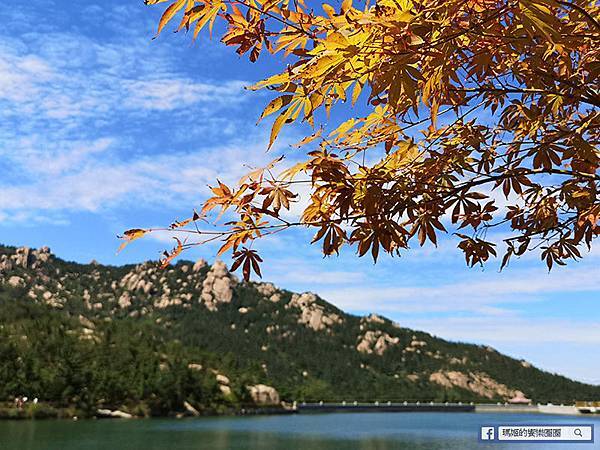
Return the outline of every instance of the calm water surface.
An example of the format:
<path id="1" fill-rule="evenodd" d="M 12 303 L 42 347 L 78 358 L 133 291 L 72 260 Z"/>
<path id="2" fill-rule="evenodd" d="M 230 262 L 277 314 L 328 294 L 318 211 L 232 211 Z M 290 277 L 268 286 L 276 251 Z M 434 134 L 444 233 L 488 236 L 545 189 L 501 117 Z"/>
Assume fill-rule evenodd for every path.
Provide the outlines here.
<path id="1" fill-rule="evenodd" d="M 110 420 L 64 421 L 0 421 L 0 450 L 140 450 L 257 449 L 290 450 L 300 448 L 320 450 L 342 450 L 349 449 L 372 450 L 395 449 L 427 450 L 516 449 L 520 450 L 543 449 L 559 450 L 575 448 L 581 450 L 600 448 L 600 418 L 519 414 L 431 413 L 343 413 L 337 414 L 192 419 L 178 420 L 136 420 L 128 421 Z M 524 423 L 594 423 L 596 427 L 595 444 L 500 444 L 484 445 L 477 441 L 478 427 L 483 424 L 504 424 Z"/>

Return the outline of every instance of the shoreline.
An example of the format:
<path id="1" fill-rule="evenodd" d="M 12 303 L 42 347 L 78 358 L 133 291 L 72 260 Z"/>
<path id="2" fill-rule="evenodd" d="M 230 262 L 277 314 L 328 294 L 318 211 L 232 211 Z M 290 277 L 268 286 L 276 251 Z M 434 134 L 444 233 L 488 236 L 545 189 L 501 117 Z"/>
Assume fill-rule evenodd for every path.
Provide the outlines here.
<path id="1" fill-rule="evenodd" d="M 298 413 L 295 410 L 281 406 L 250 406 L 237 409 L 233 408 L 222 410 L 211 409 L 193 413 L 186 411 L 172 411 L 163 415 L 136 415 L 125 411 L 130 408 L 112 409 L 99 408 L 94 411 L 86 411 L 74 406 L 64 407 L 53 406 L 47 403 L 25 404 L 20 408 L 8 403 L 0 404 L 0 421 L 9 420 L 16 421 L 39 420 L 108 420 L 112 419 L 125 420 L 154 419 L 175 419 L 209 417 L 225 417 L 292 414 Z"/>
<path id="2" fill-rule="evenodd" d="M 454 404 L 438 403 L 362 403 L 358 404 L 350 403 L 302 403 L 293 408 L 281 406 L 248 407 L 223 411 L 211 410 L 203 411 L 197 414 L 192 414 L 187 411 L 175 411 L 164 415 L 148 416 L 136 416 L 121 410 L 97 409 L 95 413 L 90 413 L 74 407 L 56 407 L 42 402 L 35 404 L 25 405 L 21 408 L 6 404 L 0 406 L 0 420 L 12 420 L 16 421 L 31 420 L 102 420 L 117 419 L 121 420 L 146 419 L 176 419 L 210 417 L 228 417 L 270 415 L 312 414 L 355 413 L 373 412 L 378 413 L 417 413 L 424 412 L 459 413 L 491 413 L 514 414 L 520 413 L 531 414 L 564 415 L 579 417 L 600 417 L 600 414 L 588 413 L 581 412 L 575 405 L 555 405 L 551 404 L 541 405 L 484 404 L 458 403 Z"/>

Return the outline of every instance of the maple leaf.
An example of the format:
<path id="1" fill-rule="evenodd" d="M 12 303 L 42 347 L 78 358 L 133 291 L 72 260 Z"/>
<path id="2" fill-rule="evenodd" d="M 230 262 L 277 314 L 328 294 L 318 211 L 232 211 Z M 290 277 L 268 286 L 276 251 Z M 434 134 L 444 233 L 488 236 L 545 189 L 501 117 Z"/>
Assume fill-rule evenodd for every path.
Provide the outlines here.
<path id="1" fill-rule="evenodd" d="M 230 270 L 234 273 L 241 265 L 243 276 L 245 281 L 250 281 L 251 270 L 255 272 L 258 276 L 262 278 L 262 276 L 259 263 L 263 261 L 256 251 L 243 247 L 240 251 L 234 252 L 232 256 L 234 260 L 233 264 Z"/>
<path id="2" fill-rule="evenodd" d="M 117 254 L 121 251 L 131 242 L 142 237 L 150 231 L 142 229 L 134 228 L 136 229 L 130 229 L 125 231 L 122 236 L 118 236 L 119 239 L 123 239 L 125 241 L 118 247 Z"/>

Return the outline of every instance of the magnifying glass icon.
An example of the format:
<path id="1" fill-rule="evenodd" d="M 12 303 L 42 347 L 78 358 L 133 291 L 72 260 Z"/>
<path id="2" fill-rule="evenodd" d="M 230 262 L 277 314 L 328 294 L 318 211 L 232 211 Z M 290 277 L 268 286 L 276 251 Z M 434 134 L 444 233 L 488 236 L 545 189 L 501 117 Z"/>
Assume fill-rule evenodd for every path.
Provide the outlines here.
<path id="1" fill-rule="evenodd" d="M 577 428 L 574 431 L 574 435 L 579 437 L 583 437 L 581 429 Z"/>

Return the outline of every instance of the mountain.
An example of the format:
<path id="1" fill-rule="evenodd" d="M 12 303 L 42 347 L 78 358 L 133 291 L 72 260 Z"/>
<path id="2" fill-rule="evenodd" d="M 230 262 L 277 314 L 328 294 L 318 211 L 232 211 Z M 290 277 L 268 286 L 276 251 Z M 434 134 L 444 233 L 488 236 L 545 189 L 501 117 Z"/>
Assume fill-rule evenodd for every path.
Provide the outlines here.
<path id="1" fill-rule="evenodd" d="M 295 294 L 269 283 L 241 282 L 220 261 L 210 266 L 204 261 L 182 261 L 162 271 L 155 262 L 120 267 L 68 262 L 54 256 L 48 248 L 35 249 L 0 246 L 0 387 L 0 400 L 11 401 L 18 395 L 37 397 L 52 408 L 69 408 L 85 416 L 100 408 L 119 409 L 138 415 L 164 415 L 187 410 L 202 413 L 229 413 L 250 405 L 297 401 L 473 401 L 496 402 L 524 396 L 536 402 L 570 403 L 575 400 L 600 397 L 600 386 L 591 386 L 540 370 L 523 361 L 510 358 L 489 347 L 446 341 L 424 332 L 411 330 L 377 315 L 362 317 L 347 314 L 312 293 Z"/>

